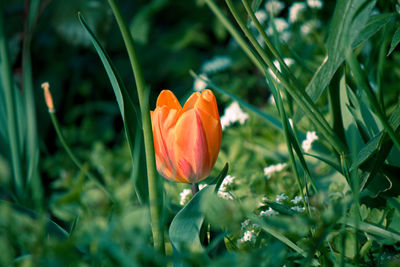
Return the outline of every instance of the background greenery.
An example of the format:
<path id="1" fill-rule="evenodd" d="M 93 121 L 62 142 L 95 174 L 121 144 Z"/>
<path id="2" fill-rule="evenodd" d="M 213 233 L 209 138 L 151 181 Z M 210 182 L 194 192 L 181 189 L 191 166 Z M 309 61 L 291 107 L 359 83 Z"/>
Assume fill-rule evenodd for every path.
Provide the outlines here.
<path id="1" fill-rule="evenodd" d="M 0 108 L 0 248 L 0 266 L 163 266 L 171 263 L 193 266 L 232 264 L 240 266 L 351 265 L 399 265 L 400 224 L 399 151 L 380 120 L 349 59 L 344 62 L 345 43 L 350 41 L 369 86 L 381 105 L 393 130 L 399 135 L 399 103 L 400 54 L 395 47 L 399 41 L 399 3 L 395 1 L 349 1 L 360 9 L 341 14 L 340 4 L 347 1 L 324 1 L 322 9 L 307 8 L 295 22 L 291 22 L 282 33 L 277 29 L 269 36 L 282 57 L 294 59 L 290 69 L 302 89 L 307 87 L 327 54 L 333 59 L 331 75 L 321 74 L 318 86 L 326 82 L 329 87 L 316 102 L 316 106 L 348 151 L 344 154 L 337 153 L 328 140 L 317 131 L 318 138 L 308 155 L 302 151 L 317 189 L 308 196 L 310 211 L 306 212 L 302 203 L 294 204 L 291 200 L 300 195 L 290 160 L 284 131 L 271 126 L 270 120 L 259 119 L 260 112 L 280 119 L 280 114 L 270 98 L 275 86 L 267 86 L 264 77 L 204 1 L 180 1 L 164 0 L 142 1 L 118 1 L 131 30 L 146 82 L 151 86 L 150 106 L 153 110 L 157 94 L 163 89 L 173 90 L 182 104 L 193 91 L 194 79 L 188 71 L 207 74 L 218 100 L 221 117 L 233 100 L 226 91 L 252 106 L 244 110 L 250 116 L 244 124 L 236 123 L 224 129 L 220 155 L 211 177 L 216 177 L 227 161 L 230 165 L 228 173 L 236 178 L 226 189 L 235 200 L 219 198 L 204 191 L 198 199 L 190 202 L 198 208 L 189 220 L 201 213 L 212 226 L 221 242 L 198 251 L 188 243 L 186 248 L 174 253 L 166 231 L 166 256 L 152 248 L 150 220 L 146 198 L 137 197 L 147 190 L 141 137 L 134 141 L 138 151 L 133 163 L 115 96 L 103 66 L 87 32 L 78 19 L 79 10 L 109 55 L 129 91 L 135 92 L 134 79 L 121 35 L 108 3 L 100 0 L 46 1 L 2 1 L 4 31 L 0 34 L 9 51 L 0 55 L 1 73 Z M 78 169 L 64 149 L 52 125 L 40 86 L 45 80 L 50 82 L 58 120 L 66 141 L 84 166 Z M 168 181 L 160 177 L 165 190 L 163 216 L 166 230 L 181 207 L 179 194 L 190 186 Z M 299 144 L 308 132 L 317 130 L 308 118 L 300 120 L 296 116 L 301 110 L 277 82 L 276 87 L 282 94 L 286 116 L 293 118 Z M 14 151 L 20 158 L 23 189 L 19 189 L 12 161 Z M 240 1 L 233 1 L 253 35 L 258 36 Z M 287 162 L 287 167 L 269 177 L 264 174 L 264 167 Z M 274 16 L 287 20 L 294 1 L 282 1 L 284 8 Z M 304 187 L 307 174 L 298 157 L 297 165 Z M 216 1 L 230 21 L 234 21 L 223 1 Z M 250 242 L 238 242 L 248 230 L 255 236 Z M 14 106 L 9 110 L 7 92 L 11 88 Z M 265 10 L 266 1 L 254 1 L 253 6 Z M 272 216 L 259 216 L 263 211 L 280 213 Z M 302 29 L 303 25 L 314 25 L 307 34 Z M 271 28 L 271 15 L 262 25 Z M 13 151 L 11 135 L 17 145 Z M 88 179 L 87 172 L 98 178 Z M 288 199 L 278 200 L 283 193 Z M 250 217 L 251 223 L 241 226 Z M 285 33 L 291 36 L 282 41 Z M 6 53 L 10 62 L 4 62 Z M 15 119 L 16 126 L 9 125 Z"/>

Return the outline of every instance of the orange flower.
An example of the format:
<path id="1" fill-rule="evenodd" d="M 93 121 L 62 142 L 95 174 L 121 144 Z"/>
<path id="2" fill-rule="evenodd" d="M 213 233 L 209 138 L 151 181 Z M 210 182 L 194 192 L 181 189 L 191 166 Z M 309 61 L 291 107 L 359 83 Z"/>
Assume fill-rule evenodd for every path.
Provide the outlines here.
<path id="1" fill-rule="evenodd" d="M 174 94 L 168 90 L 163 90 L 158 97 L 155 110 L 151 112 L 152 125 L 155 153 L 157 169 L 160 174 L 166 178 L 174 181 L 188 183 L 196 183 L 206 178 L 211 171 L 216 161 L 220 148 L 222 134 L 222 130 L 215 97 L 211 90 L 205 90 L 201 93 L 197 92 L 193 93 L 182 108 Z"/>

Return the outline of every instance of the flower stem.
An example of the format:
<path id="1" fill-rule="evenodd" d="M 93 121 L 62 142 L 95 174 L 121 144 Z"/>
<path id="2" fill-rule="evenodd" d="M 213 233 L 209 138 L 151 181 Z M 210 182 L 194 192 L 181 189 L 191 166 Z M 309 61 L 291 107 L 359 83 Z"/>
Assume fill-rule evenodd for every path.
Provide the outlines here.
<path id="1" fill-rule="evenodd" d="M 199 191 L 199 188 L 198 183 L 192 183 L 191 186 L 191 190 L 194 197 Z"/>
<path id="2" fill-rule="evenodd" d="M 161 221 L 162 200 L 159 196 L 159 192 L 162 192 L 162 188 L 159 185 L 157 179 L 153 139 L 149 108 L 148 103 L 148 94 L 146 94 L 146 86 L 140 65 L 135 50 L 132 36 L 122 15 L 119 7 L 115 0 L 108 0 L 118 24 L 128 53 L 133 72 L 135 79 L 139 101 L 143 126 L 144 140 L 146 158 L 149 194 L 150 210 L 154 243 L 155 248 L 162 253 L 165 253 L 164 236 L 164 232 L 163 225 Z"/>

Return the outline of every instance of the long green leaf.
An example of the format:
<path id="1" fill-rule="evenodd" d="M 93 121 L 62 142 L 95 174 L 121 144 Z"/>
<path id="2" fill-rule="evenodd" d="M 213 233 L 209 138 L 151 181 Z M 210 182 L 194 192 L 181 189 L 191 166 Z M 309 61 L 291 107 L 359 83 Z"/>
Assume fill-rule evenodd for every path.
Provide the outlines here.
<path id="1" fill-rule="evenodd" d="M 400 28 L 399 26 L 393 36 L 393 39 L 392 40 L 390 49 L 387 55 L 388 56 L 390 55 L 399 43 L 400 41 Z"/>
<path id="2" fill-rule="evenodd" d="M 133 103 L 132 97 L 126 89 L 125 86 L 107 53 L 98 40 L 95 35 L 86 22 L 83 16 L 78 12 L 78 17 L 83 27 L 89 35 L 92 42 L 102 62 L 114 91 L 124 123 L 124 127 L 126 136 L 130 149 L 132 160 L 137 158 L 135 154 L 134 142 L 137 130 L 139 129 L 138 124 L 138 115 L 134 104 Z M 148 199 L 148 194 L 146 190 L 147 186 L 142 184 L 146 184 L 145 175 L 139 179 L 134 178 L 137 195 L 138 193 L 139 200 L 144 201 Z"/>
<path id="3" fill-rule="evenodd" d="M 364 29 L 372 9 L 375 5 L 376 0 L 338 0 L 335 9 L 329 32 L 329 36 L 327 42 L 327 56 L 318 69 L 311 80 L 306 89 L 307 94 L 309 95 L 314 102 L 318 100 L 329 84 L 333 76 L 345 59 L 345 49 L 350 46 L 355 42 L 360 42 L 357 38 L 362 30 Z M 301 119 L 304 114 L 300 109 L 295 116 L 295 120 Z M 363 36 L 372 36 L 373 31 L 368 31 L 368 34 Z M 373 29 L 379 30 L 379 26 Z M 364 37 L 359 40 L 365 39 L 366 37 Z"/>

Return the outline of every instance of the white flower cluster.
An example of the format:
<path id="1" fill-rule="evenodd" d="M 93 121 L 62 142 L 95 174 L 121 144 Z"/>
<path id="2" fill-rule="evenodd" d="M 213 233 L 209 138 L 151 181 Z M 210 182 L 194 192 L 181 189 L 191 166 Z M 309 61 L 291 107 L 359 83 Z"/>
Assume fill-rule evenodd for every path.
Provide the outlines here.
<path id="1" fill-rule="evenodd" d="M 248 219 L 246 220 L 241 223 L 241 230 L 243 230 L 247 228 L 250 224 L 251 223 L 250 219 Z"/>
<path id="2" fill-rule="evenodd" d="M 265 211 L 261 211 L 259 215 L 263 217 L 274 216 L 272 215 L 277 215 L 280 213 L 274 210 L 270 207 L 266 210 Z"/>
<path id="3" fill-rule="evenodd" d="M 255 234 L 254 230 L 248 230 L 250 231 L 245 231 L 242 238 L 238 240 L 238 242 L 239 244 L 249 242 L 254 242 L 256 238 L 256 234 Z"/>
<path id="4" fill-rule="evenodd" d="M 276 202 L 281 202 L 287 199 L 288 199 L 288 195 L 287 197 L 286 195 L 282 193 L 283 194 L 277 195 L 276 194 L 276 199 L 275 197 Z"/>
<path id="5" fill-rule="evenodd" d="M 279 18 L 274 18 L 273 22 L 273 26 L 271 24 L 267 29 L 267 31 L 266 31 L 268 35 L 273 35 L 274 33 L 274 28 L 272 27 L 274 26 L 276 31 L 279 35 L 279 37 L 282 41 L 287 42 L 290 38 L 290 31 L 288 31 L 289 27 L 289 25 L 287 21 L 283 18 L 277 17 Z"/>
<path id="6" fill-rule="evenodd" d="M 208 77 L 204 74 L 200 74 L 199 77 L 194 80 L 193 86 L 193 90 L 199 92 L 205 89 L 206 89 L 207 83 L 203 80 L 208 80 Z"/>
<path id="7" fill-rule="evenodd" d="M 180 205 L 184 206 L 186 202 L 189 201 L 189 200 L 191 196 L 191 190 L 189 189 L 184 189 L 180 194 Z"/>
<path id="8" fill-rule="evenodd" d="M 318 136 L 317 136 L 315 131 L 308 131 L 306 135 L 306 139 L 302 142 L 302 147 L 305 152 L 307 152 L 311 149 L 312 145 L 312 143 L 316 140 L 318 140 Z"/>
<path id="9" fill-rule="evenodd" d="M 305 208 L 301 206 L 293 206 L 295 207 L 291 207 L 291 211 L 292 210 L 296 212 L 300 213 L 305 211 Z"/>
<path id="10" fill-rule="evenodd" d="M 235 177 L 228 175 L 224 178 L 224 179 L 220 186 L 220 187 L 217 193 L 218 195 L 219 196 L 226 199 L 233 199 L 231 193 L 229 192 L 228 191 L 229 186 L 234 182 Z"/>
<path id="11" fill-rule="evenodd" d="M 289 9 L 289 13 L 288 18 L 289 22 L 293 23 L 297 21 L 299 19 L 306 9 L 306 7 L 305 3 L 301 2 L 296 2 L 292 4 L 292 5 Z"/>
<path id="12" fill-rule="evenodd" d="M 300 196 L 296 196 L 291 200 L 289 201 L 291 202 L 295 205 L 296 205 L 302 201 L 302 197 Z"/>
<path id="13" fill-rule="evenodd" d="M 267 179 L 271 178 L 272 174 L 282 171 L 287 165 L 286 163 L 279 163 L 275 165 L 271 165 L 265 168 L 264 169 L 264 175 L 267 176 Z"/>
<path id="14" fill-rule="evenodd" d="M 304 35 L 308 35 L 308 34 L 312 33 L 312 31 L 320 27 L 321 22 L 318 20 L 311 20 L 304 23 L 303 24 L 300 28 L 301 33 Z"/>
<path id="15" fill-rule="evenodd" d="M 288 67 L 292 66 L 295 62 L 292 58 L 284 58 L 283 60 L 287 67 Z M 273 63 L 280 73 L 282 70 L 280 64 L 278 61 L 279 60 L 274 60 Z M 279 81 L 274 72 L 270 69 L 268 69 L 269 73 L 273 79 L 277 80 L 279 83 Z"/>
<path id="16" fill-rule="evenodd" d="M 273 15 L 274 16 L 278 15 L 285 7 L 285 4 L 283 2 L 276 0 L 270 0 L 265 3 L 265 8 L 269 14 Z"/>
<path id="17" fill-rule="evenodd" d="M 249 115 L 241 110 L 240 106 L 237 102 L 233 102 L 225 109 L 224 114 L 221 118 L 221 123 L 223 131 L 227 126 L 228 126 L 236 122 L 240 122 L 238 123 L 243 124 L 248 119 Z"/>
<path id="18" fill-rule="evenodd" d="M 228 56 L 216 56 L 211 59 L 207 61 L 202 65 L 201 69 L 203 73 L 214 73 L 220 71 L 222 71 L 230 67 L 233 63 L 232 59 Z"/>
<path id="19" fill-rule="evenodd" d="M 307 4 L 310 8 L 321 9 L 322 9 L 323 5 L 323 2 L 320 0 L 307 0 Z"/>

